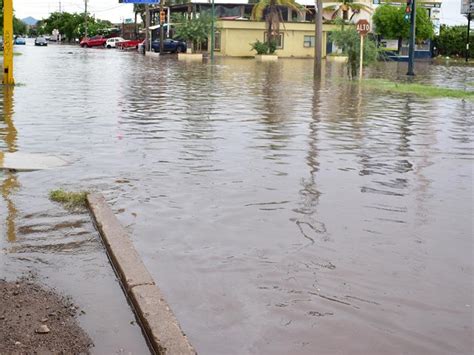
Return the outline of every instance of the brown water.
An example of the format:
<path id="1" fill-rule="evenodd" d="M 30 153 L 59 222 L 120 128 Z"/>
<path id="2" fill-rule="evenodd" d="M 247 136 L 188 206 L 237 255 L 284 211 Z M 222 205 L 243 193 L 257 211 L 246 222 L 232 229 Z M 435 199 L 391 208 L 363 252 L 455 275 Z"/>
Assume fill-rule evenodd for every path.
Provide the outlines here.
<path id="1" fill-rule="evenodd" d="M 137 354 L 146 350 L 137 327 L 128 323 L 132 318 L 87 215 L 70 215 L 46 200 L 48 191 L 53 188 L 101 190 L 131 234 L 137 248 L 197 350 L 203 354 L 470 354 L 473 350 L 473 231 L 474 103 L 449 99 L 430 99 L 365 90 L 341 80 L 345 68 L 327 63 L 322 83 L 312 81 L 312 61 L 285 59 L 273 64 L 241 59 L 219 59 L 215 65 L 177 62 L 173 57 L 157 60 L 130 53 L 59 46 L 44 48 L 25 47 L 16 59 L 16 80 L 27 85 L 15 88 L 10 110 L 3 100 L 4 119 L 0 123 L 0 150 L 60 155 L 72 164 L 55 170 L 4 174 L 0 209 L 4 266 L 0 275 L 12 276 L 25 269 L 35 270 L 49 283 L 73 295 L 86 310 L 81 322 L 95 339 L 97 353 L 116 352 L 118 347 Z M 473 90 L 474 68 L 417 65 L 417 81 Z M 391 63 L 378 66 L 369 75 L 393 78 L 405 76 L 406 64 Z"/>

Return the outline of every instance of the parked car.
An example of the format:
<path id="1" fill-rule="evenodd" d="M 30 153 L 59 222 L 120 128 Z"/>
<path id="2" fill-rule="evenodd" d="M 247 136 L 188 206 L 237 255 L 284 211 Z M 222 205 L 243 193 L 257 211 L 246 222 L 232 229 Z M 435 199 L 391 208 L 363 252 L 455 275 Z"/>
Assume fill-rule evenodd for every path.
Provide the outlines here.
<path id="1" fill-rule="evenodd" d="M 187 46 L 185 42 L 183 41 L 171 39 L 165 39 L 163 45 L 164 43 L 164 52 L 180 53 L 185 52 L 186 52 Z M 159 40 L 155 40 L 154 42 L 153 40 L 151 47 L 152 47 L 152 51 L 156 52 L 160 52 L 160 42 Z"/>
<path id="2" fill-rule="evenodd" d="M 138 49 L 139 44 L 143 42 L 140 40 L 123 40 L 123 41 L 116 43 L 116 47 L 123 50 L 128 49 Z"/>
<path id="3" fill-rule="evenodd" d="M 15 45 L 26 45 L 26 39 L 22 37 L 17 37 L 14 42 Z"/>
<path id="4" fill-rule="evenodd" d="M 107 48 L 115 48 L 118 42 L 121 42 L 126 41 L 123 38 L 119 37 L 115 37 L 107 39 L 104 45 Z"/>
<path id="5" fill-rule="evenodd" d="M 101 36 L 95 36 L 91 38 L 85 38 L 80 42 L 80 46 L 84 48 L 86 47 L 91 48 L 89 47 L 100 46 L 104 46 L 107 40 L 108 39 Z"/>
<path id="6" fill-rule="evenodd" d="M 46 46 L 48 45 L 47 41 L 45 37 L 37 37 L 35 40 L 35 46 Z"/>

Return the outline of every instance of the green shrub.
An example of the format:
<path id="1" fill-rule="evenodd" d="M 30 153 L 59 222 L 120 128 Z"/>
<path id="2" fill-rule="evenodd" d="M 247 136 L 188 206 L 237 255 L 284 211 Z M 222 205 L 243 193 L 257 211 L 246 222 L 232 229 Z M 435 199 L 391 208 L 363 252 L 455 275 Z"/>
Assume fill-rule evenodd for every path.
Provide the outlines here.
<path id="1" fill-rule="evenodd" d="M 252 43 L 251 44 L 252 50 L 256 51 L 258 55 L 273 54 L 275 53 L 277 45 L 275 41 L 271 41 L 270 43 L 266 42 L 262 42 L 258 40 L 256 42 Z"/>
<path id="2" fill-rule="evenodd" d="M 467 30 L 467 26 L 452 26 L 442 25 L 440 29 L 440 34 L 435 38 L 434 45 L 438 54 L 446 56 L 465 56 L 466 40 Z M 474 57 L 474 39 L 471 34 L 470 41 L 470 57 Z"/>
<path id="3" fill-rule="evenodd" d="M 350 27 L 343 30 L 335 30 L 331 32 L 331 39 L 338 47 L 343 48 L 343 53 L 348 56 L 348 75 L 354 77 L 357 75 L 357 70 L 359 66 L 360 50 L 360 36 L 354 27 Z M 363 50 L 364 52 L 363 65 L 366 66 L 378 59 L 379 51 L 374 41 L 367 37 L 364 40 L 364 46 Z"/>
<path id="4" fill-rule="evenodd" d="M 269 49 L 268 46 L 269 45 L 265 42 L 262 42 L 258 40 L 256 42 L 252 43 L 251 44 L 252 50 L 255 50 L 259 56 L 260 55 L 267 54 Z"/>
<path id="5" fill-rule="evenodd" d="M 274 54 L 277 48 L 277 44 L 276 41 L 270 41 L 270 43 L 268 45 L 268 53 L 270 54 Z"/>

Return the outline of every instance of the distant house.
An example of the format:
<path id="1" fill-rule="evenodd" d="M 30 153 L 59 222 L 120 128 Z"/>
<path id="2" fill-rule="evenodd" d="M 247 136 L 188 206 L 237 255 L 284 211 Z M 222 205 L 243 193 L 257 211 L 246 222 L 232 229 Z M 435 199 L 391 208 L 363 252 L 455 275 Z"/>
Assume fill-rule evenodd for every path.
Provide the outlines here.
<path id="1" fill-rule="evenodd" d="M 246 0 L 215 0 L 215 12 L 217 19 L 215 43 L 215 49 L 216 55 L 227 56 L 237 56 L 242 57 L 255 55 L 251 48 L 251 43 L 259 40 L 266 41 L 266 31 L 264 21 L 250 21 L 253 4 Z M 302 0 L 297 2 L 306 7 L 308 11 L 300 13 L 281 7 L 284 22 L 280 29 L 280 35 L 278 39 L 277 55 L 281 57 L 293 57 L 308 58 L 314 56 L 315 35 L 314 16 L 314 0 Z M 187 3 L 172 5 L 169 9 L 170 14 L 178 13 L 199 16 L 202 12 L 211 12 L 211 2 L 207 0 L 191 0 Z M 159 8 L 151 9 L 152 38 L 157 38 L 159 34 Z M 335 26 L 329 25 L 323 25 L 323 43 L 326 42 L 327 34 Z M 204 44 L 203 50 L 209 50 L 208 45 Z M 322 55 L 326 55 L 326 48 L 325 43 Z"/>

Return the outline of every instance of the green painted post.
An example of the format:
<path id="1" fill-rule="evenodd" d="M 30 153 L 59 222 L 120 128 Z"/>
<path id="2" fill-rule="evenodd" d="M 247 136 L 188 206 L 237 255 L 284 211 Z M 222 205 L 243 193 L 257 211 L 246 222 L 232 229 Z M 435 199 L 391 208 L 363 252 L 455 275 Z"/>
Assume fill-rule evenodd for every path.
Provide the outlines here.
<path id="1" fill-rule="evenodd" d="M 416 0 L 411 0 L 411 5 L 410 32 L 409 47 L 408 70 L 407 75 L 409 76 L 413 76 L 415 75 L 414 71 L 415 51 L 415 46 L 416 24 Z"/>
<path id="2" fill-rule="evenodd" d="M 211 61 L 214 61 L 214 57 L 215 37 L 215 5 L 214 0 L 212 0 L 211 7 L 211 17 L 212 15 L 211 24 L 211 50 L 210 54 L 211 58 Z"/>

